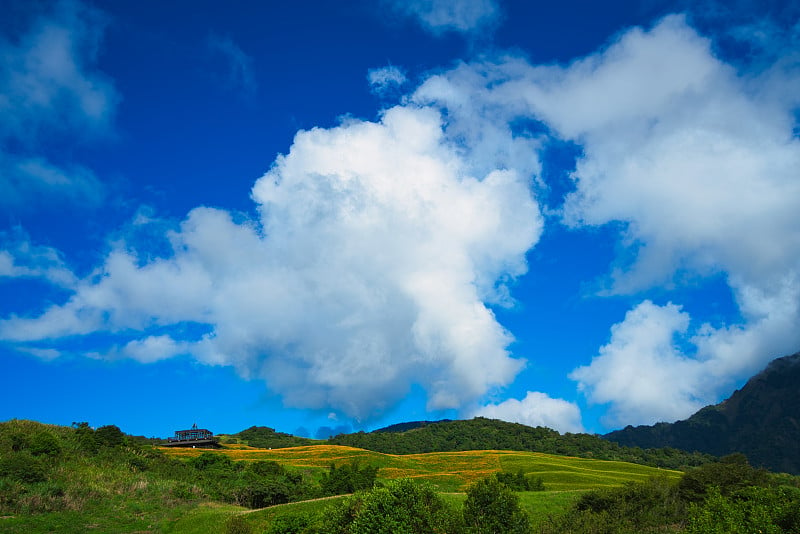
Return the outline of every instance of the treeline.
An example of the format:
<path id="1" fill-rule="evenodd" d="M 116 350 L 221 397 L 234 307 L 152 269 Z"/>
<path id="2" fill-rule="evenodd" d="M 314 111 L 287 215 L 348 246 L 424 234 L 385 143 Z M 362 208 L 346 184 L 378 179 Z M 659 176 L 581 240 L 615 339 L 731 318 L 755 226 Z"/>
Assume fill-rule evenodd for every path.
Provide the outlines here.
<path id="1" fill-rule="evenodd" d="M 235 434 L 218 436 L 222 443 L 242 443 L 257 448 L 283 448 L 317 444 L 319 441 L 314 440 L 276 431 L 272 428 L 263 426 L 253 426 Z"/>
<path id="2" fill-rule="evenodd" d="M 560 514 L 530 518 L 522 507 L 519 495 L 503 482 L 504 476 L 494 475 L 469 486 L 463 505 L 447 500 L 426 483 L 418 484 L 408 479 L 392 481 L 382 486 L 361 491 L 328 507 L 323 513 L 298 513 L 279 516 L 267 530 L 267 534 L 361 534 L 386 533 L 425 534 L 433 532 L 449 534 L 639 534 L 671 532 L 693 534 L 765 533 L 777 534 L 800 532 L 800 490 L 797 478 L 773 474 L 752 468 L 743 455 L 738 454 L 692 469 L 678 482 L 663 477 L 615 488 L 591 491 L 582 495 L 575 504 Z M 239 517 L 229 523 L 229 532 L 248 533 L 248 525 Z"/>
<path id="3" fill-rule="evenodd" d="M 508 450 L 536 452 L 560 455 L 631 462 L 656 467 L 676 469 L 700 465 L 714 459 L 709 455 L 687 452 L 672 448 L 646 449 L 635 447 L 624 447 L 595 435 L 567 433 L 563 435 L 553 429 L 529 426 L 479 417 L 471 420 L 443 421 L 400 432 L 380 432 L 344 434 L 329 438 L 328 443 L 355 447 L 390 454 L 408 454 L 476 450 Z"/>

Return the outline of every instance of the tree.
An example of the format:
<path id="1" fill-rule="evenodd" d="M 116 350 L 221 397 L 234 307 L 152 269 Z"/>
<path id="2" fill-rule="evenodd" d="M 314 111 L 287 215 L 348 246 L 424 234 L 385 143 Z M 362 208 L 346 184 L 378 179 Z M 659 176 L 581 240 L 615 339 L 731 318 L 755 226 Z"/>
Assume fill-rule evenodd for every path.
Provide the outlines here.
<path id="1" fill-rule="evenodd" d="M 496 477 L 490 477 L 481 480 L 471 486 L 468 490 L 463 512 L 464 519 L 469 533 L 476 534 L 526 534 L 531 531 L 529 520 L 526 513 L 520 507 L 518 498 L 511 489 L 498 481 Z"/>
<path id="2" fill-rule="evenodd" d="M 458 516 L 441 498 L 429 484 L 418 484 L 409 479 L 401 479 L 389 482 L 387 486 L 360 492 L 330 508 L 325 516 L 322 532 L 329 534 L 428 534 L 432 533 L 455 534 L 460 531 Z"/>
<path id="3" fill-rule="evenodd" d="M 98 428 L 95 432 L 95 438 L 99 446 L 112 447 L 120 446 L 125 444 L 125 436 L 121 429 L 115 425 L 106 425 Z"/>
<path id="4" fill-rule="evenodd" d="M 324 474 L 320 483 L 323 494 L 330 495 L 335 495 L 351 493 L 356 491 L 368 489 L 373 487 L 377 475 L 378 467 L 374 466 L 365 466 L 362 468 L 357 460 L 351 463 L 342 465 L 338 467 L 334 464 L 331 465 L 328 473 Z"/>

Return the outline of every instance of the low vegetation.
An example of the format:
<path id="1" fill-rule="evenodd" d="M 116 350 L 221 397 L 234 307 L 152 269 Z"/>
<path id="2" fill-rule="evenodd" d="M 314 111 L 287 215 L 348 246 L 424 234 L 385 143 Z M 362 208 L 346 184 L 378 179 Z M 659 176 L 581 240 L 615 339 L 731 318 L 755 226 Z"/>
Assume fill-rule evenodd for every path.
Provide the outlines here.
<path id="1" fill-rule="evenodd" d="M 235 444 L 217 451 L 194 449 L 162 449 L 126 435 L 113 424 L 95 429 L 82 422 L 66 428 L 16 420 L 0 424 L 0 529 L 4 532 L 133 532 L 258 534 L 413 533 L 471 534 L 488 533 L 645 533 L 800 532 L 800 485 L 797 478 L 754 469 L 742 455 L 734 455 L 679 472 L 623 462 L 516 451 L 486 450 L 403 455 L 382 453 L 349 447 L 320 444 L 269 450 Z"/>

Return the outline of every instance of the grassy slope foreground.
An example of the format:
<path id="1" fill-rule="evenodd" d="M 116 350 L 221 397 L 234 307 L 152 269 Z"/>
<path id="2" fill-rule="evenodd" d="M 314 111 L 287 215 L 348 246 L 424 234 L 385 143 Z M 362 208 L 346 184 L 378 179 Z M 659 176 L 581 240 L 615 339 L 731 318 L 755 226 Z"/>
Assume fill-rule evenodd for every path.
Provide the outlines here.
<path id="1" fill-rule="evenodd" d="M 205 532 L 221 531 L 208 525 L 224 525 L 228 518 L 254 507 L 253 486 L 259 486 L 263 491 L 282 491 L 290 501 L 318 496 L 319 483 L 330 464 L 344 465 L 355 460 L 378 468 L 378 479 L 410 478 L 432 483 L 441 493 L 461 492 L 470 482 L 497 471 L 522 471 L 542 478 L 548 491 L 522 498 L 530 511 L 569 505 L 581 491 L 644 479 L 656 472 L 677 478 L 680 474 L 631 464 L 521 452 L 488 451 L 399 455 L 381 454 L 351 447 L 320 445 L 271 450 L 232 445 L 210 463 L 201 458 L 202 450 L 170 449 L 163 451 L 146 444 L 140 444 L 111 425 L 94 430 L 85 424 L 65 427 L 16 420 L 0 423 L 0 532 L 192 532 L 198 524 L 207 526 Z M 330 501 L 312 501 L 245 514 L 256 525 L 270 521 L 275 514 L 296 507 L 318 511 Z M 267 467 L 271 486 L 265 486 L 257 470 Z M 447 496 L 458 503 L 463 496 Z M 555 496 L 548 500 L 542 498 L 547 494 Z"/>

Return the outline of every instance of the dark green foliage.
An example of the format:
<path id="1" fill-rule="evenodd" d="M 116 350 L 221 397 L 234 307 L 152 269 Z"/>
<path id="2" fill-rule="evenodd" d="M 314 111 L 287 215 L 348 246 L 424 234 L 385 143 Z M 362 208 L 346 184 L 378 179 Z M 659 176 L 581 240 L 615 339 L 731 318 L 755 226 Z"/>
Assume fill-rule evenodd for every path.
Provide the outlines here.
<path id="1" fill-rule="evenodd" d="M 222 453 L 204 452 L 186 463 L 197 471 L 197 476 L 193 479 L 202 485 L 207 495 L 215 499 L 233 503 L 251 508 L 259 508 L 286 503 L 308 496 L 314 492 L 300 475 L 286 470 L 276 462 L 255 462 L 249 465 L 241 462 L 235 462 Z"/>
<path id="2" fill-rule="evenodd" d="M 203 452 L 202 454 L 188 461 L 189 464 L 196 469 L 204 471 L 208 470 L 221 471 L 221 472 L 228 471 L 232 472 L 235 468 L 235 464 L 227 455 L 209 452 Z"/>
<path id="3" fill-rule="evenodd" d="M 26 451 L 21 451 L 16 453 L 0 458 L 0 476 L 15 481 L 26 483 L 44 482 L 47 478 L 47 471 L 43 462 Z"/>
<path id="4" fill-rule="evenodd" d="M 252 534 L 252 529 L 246 519 L 240 515 L 234 515 L 226 522 L 224 534 Z"/>
<path id="5" fill-rule="evenodd" d="M 58 438 L 50 432 L 42 430 L 32 435 L 28 449 L 35 456 L 45 456 L 54 457 L 59 455 L 62 451 L 62 447 Z"/>
<path id="6" fill-rule="evenodd" d="M 314 524 L 314 518 L 308 514 L 300 513 L 291 514 L 278 516 L 272 523 L 265 534 L 301 534 L 313 532 Z"/>
<path id="7" fill-rule="evenodd" d="M 126 441 L 124 433 L 116 425 L 105 425 L 107 426 L 102 426 L 96 429 L 94 434 L 95 440 L 100 447 L 115 447 L 124 445 Z"/>
<path id="8" fill-rule="evenodd" d="M 444 421 L 428 424 L 405 431 L 397 432 L 378 431 L 369 433 L 361 432 L 336 436 L 327 441 L 332 444 L 345 445 L 390 454 L 415 454 L 419 453 L 476 450 L 507 450 L 526 451 L 610 460 L 627 461 L 657 467 L 677 468 L 700 465 L 712 458 L 698 453 L 688 453 L 674 449 L 644 449 L 624 447 L 595 435 L 567 433 L 563 435 L 554 430 L 541 427 L 534 428 L 519 424 L 477 417 L 471 420 L 459 421 Z"/>
<path id="9" fill-rule="evenodd" d="M 630 483 L 623 487 L 588 492 L 579 499 L 571 511 L 537 526 L 542 534 L 583 533 L 652 533 L 670 531 L 685 531 L 694 534 L 721 533 L 800 533 L 800 491 L 796 479 L 771 474 L 752 468 L 741 455 L 733 455 L 718 462 L 693 469 L 676 485 L 663 478 L 655 478 L 643 483 Z"/>
<path id="10" fill-rule="evenodd" d="M 97 453 L 99 445 L 96 438 L 94 430 L 89 426 L 88 422 L 73 422 L 72 425 L 75 430 L 73 437 L 79 450 L 86 453 Z"/>
<path id="11" fill-rule="evenodd" d="M 328 473 L 324 474 L 320 482 L 321 490 L 323 495 L 336 495 L 352 493 L 361 490 L 366 490 L 374 486 L 378 470 L 377 466 L 367 466 L 361 467 L 358 460 L 348 464 L 344 464 L 339 466 L 331 465 Z"/>
<path id="12" fill-rule="evenodd" d="M 293 496 L 293 488 L 287 483 L 285 479 L 273 478 L 265 478 L 261 479 L 246 481 L 236 495 L 236 500 L 239 504 L 252 508 L 261 508 L 290 502 Z"/>
<path id="13" fill-rule="evenodd" d="M 501 472 L 494 474 L 498 481 L 514 491 L 544 491 L 545 489 L 543 481 L 541 477 L 527 477 L 521 470 L 516 473 L 505 472 Z"/>
<path id="14" fill-rule="evenodd" d="M 440 533 L 444 534 L 461 532 L 462 528 L 455 512 L 441 498 L 432 487 L 426 484 L 417 484 L 408 479 L 395 480 L 382 487 L 360 492 L 328 509 L 325 515 L 320 531 L 329 534 L 421 534 Z"/>
<path id="15" fill-rule="evenodd" d="M 282 448 L 308 445 L 316 443 L 315 440 L 299 437 L 284 433 L 278 432 L 271 428 L 267 427 L 252 426 L 252 427 L 230 436 L 230 441 L 234 441 L 258 448 Z"/>
<path id="16" fill-rule="evenodd" d="M 752 486 L 740 490 L 729 496 L 725 496 L 715 487 L 709 488 L 705 501 L 700 504 L 693 504 L 690 513 L 687 532 L 691 534 L 763 533 L 770 534 L 800 532 L 800 491 L 796 488 L 769 488 Z"/>
<path id="17" fill-rule="evenodd" d="M 767 484 L 769 476 L 765 471 L 755 469 L 747 463 L 747 458 L 741 454 L 735 454 L 724 457 L 717 462 L 705 464 L 686 473 L 679 484 L 680 497 L 689 502 L 699 502 L 704 499 L 709 488 L 715 487 L 725 496 L 730 495 L 748 486 L 763 486 Z"/>
<path id="18" fill-rule="evenodd" d="M 567 519 L 567 525 L 579 524 L 583 522 L 601 524 L 621 532 L 645 532 L 658 529 L 664 525 L 680 523 L 685 515 L 686 505 L 679 499 L 676 487 L 665 478 L 654 478 L 642 483 L 631 483 L 619 488 L 590 491 L 583 495 L 575 505 L 573 515 Z"/>
<path id="19" fill-rule="evenodd" d="M 468 490 L 463 510 L 464 521 L 470 534 L 525 534 L 531 532 L 528 516 L 520 507 L 518 497 L 505 485 L 498 481 L 497 477 L 490 477 L 474 483 Z"/>

